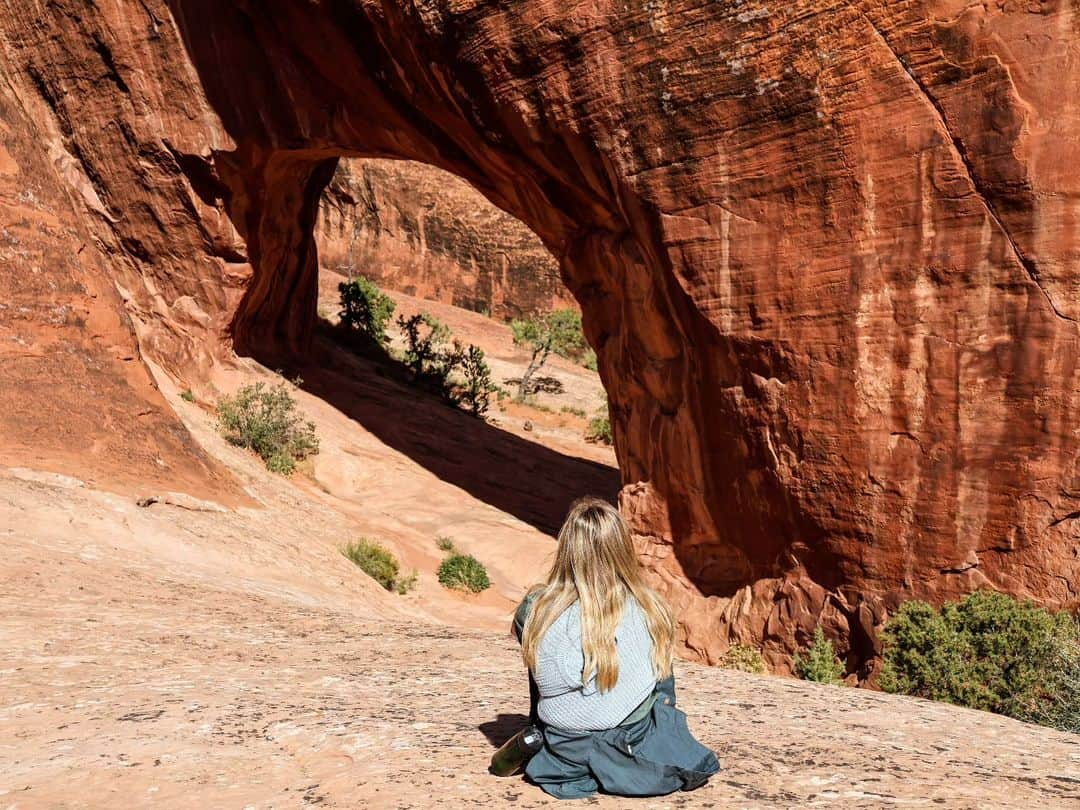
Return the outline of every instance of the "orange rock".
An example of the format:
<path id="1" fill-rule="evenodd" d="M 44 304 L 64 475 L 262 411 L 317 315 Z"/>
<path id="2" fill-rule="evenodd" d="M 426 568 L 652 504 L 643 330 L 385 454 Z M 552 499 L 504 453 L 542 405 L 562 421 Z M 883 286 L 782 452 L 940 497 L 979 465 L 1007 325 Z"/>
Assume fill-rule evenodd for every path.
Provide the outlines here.
<path id="1" fill-rule="evenodd" d="M 320 265 L 345 275 L 362 274 L 386 287 L 480 312 L 504 320 L 577 305 L 559 277 L 558 264 L 540 241 L 525 225 L 497 208 L 464 181 L 422 163 L 382 160 L 342 160 L 322 199 L 316 229 Z"/>
<path id="2" fill-rule="evenodd" d="M 340 155 L 376 155 L 424 161 L 455 172 L 532 228 L 553 251 L 581 307 L 609 394 L 626 507 L 638 530 L 642 552 L 677 605 L 697 654 L 710 660 L 733 639 L 761 638 L 778 661 L 820 620 L 837 636 L 853 667 L 875 653 L 869 633 L 904 598 L 939 600 L 981 586 L 998 587 L 1054 605 L 1076 604 L 1080 567 L 1080 283 L 1077 13 L 1070 3 L 968 7 L 951 2 L 619 5 L 603 1 L 569 9 L 541 0 L 480 7 L 465 2 L 421 11 L 410 4 L 213 3 L 197 0 L 86 7 L 60 0 L 43 19 L 27 0 L 5 3 L 3 71 L 32 124 L 6 115 L 5 149 L 16 159 L 33 147 L 55 155 L 49 182 L 65 186 L 149 357 L 183 378 L 227 357 L 226 335 L 243 351 L 304 350 L 315 318 L 317 260 L 313 234 L 321 194 Z M 95 270 L 53 259 L 41 265 L 44 280 L 87 279 Z M 72 362 L 63 374 L 73 387 L 117 370 Z M 104 422 L 93 436 L 116 436 L 116 425 Z"/>

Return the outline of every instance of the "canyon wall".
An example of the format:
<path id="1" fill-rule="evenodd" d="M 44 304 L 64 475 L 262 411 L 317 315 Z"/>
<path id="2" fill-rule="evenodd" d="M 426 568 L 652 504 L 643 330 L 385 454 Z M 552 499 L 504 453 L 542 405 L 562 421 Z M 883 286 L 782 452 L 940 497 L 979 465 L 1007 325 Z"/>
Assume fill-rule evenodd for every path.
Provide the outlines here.
<path id="1" fill-rule="evenodd" d="M 906 598 L 944 599 L 981 586 L 1000 588 L 1057 606 L 1077 604 L 1080 552 L 1080 142 L 1080 12 L 1065 1 L 971 6 L 956 2 L 682 2 L 555 4 L 542 0 L 487 4 L 171 0 L 120 7 L 59 0 L 44 19 L 29 0 L 2 0 L 3 72 L 31 126 L 6 125 L 24 148 L 47 150 L 54 183 L 67 187 L 148 358 L 185 380 L 229 356 L 226 349 L 304 351 L 315 319 L 315 227 L 320 199 L 340 156 L 417 159 L 460 175 L 544 240 L 576 298 L 608 392 L 624 488 L 620 500 L 653 576 L 678 608 L 689 653 L 711 662 L 735 639 L 760 644 L 779 668 L 819 621 L 837 639 L 853 670 L 869 675 L 882 620 Z"/>
<path id="2" fill-rule="evenodd" d="M 441 301 L 506 320 L 577 305 L 559 277 L 559 265 L 530 229 L 499 209 L 459 178 L 428 165 L 407 161 L 342 159 L 321 201 L 315 230 L 320 266 L 342 275 L 361 274 L 384 286 L 423 298 Z"/>

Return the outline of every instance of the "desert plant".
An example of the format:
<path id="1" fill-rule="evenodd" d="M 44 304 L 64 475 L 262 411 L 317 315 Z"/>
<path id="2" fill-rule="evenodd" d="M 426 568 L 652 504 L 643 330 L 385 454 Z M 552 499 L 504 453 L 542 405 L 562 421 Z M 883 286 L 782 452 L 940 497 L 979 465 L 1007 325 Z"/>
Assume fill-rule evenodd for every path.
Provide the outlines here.
<path id="1" fill-rule="evenodd" d="M 439 549 L 443 551 L 450 552 L 456 551 L 453 539 L 448 536 L 442 535 L 437 537 L 436 538 L 436 543 Z"/>
<path id="2" fill-rule="evenodd" d="M 590 346 L 584 353 L 581 360 L 581 364 L 587 369 L 594 372 L 598 372 L 598 365 L 597 356 L 594 350 Z"/>
<path id="3" fill-rule="evenodd" d="M 1046 677 L 1042 694 L 1027 710 L 1023 719 L 1080 735 L 1080 624 L 1069 630 L 1061 629 L 1062 634 L 1047 661 Z"/>
<path id="4" fill-rule="evenodd" d="M 832 642 L 825 637 L 822 627 L 818 626 L 815 630 L 810 645 L 795 655 L 794 666 L 797 675 L 802 679 L 827 684 L 841 684 L 844 672 L 844 667 L 837 659 Z"/>
<path id="5" fill-rule="evenodd" d="M 346 544 L 342 549 L 342 553 L 369 576 L 376 580 L 385 590 L 393 590 L 400 594 L 406 593 L 414 587 L 417 579 L 416 571 L 410 577 L 399 577 L 399 564 L 395 556 L 388 550 L 372 540 L 363 538 L 357 541 Z"/>
<path id="6" fill-rule="evenodd" d="M 402 315 L 398 316 L 397 323 L 405 338 L 406 343 L 404 362 L 418 377 L 428 373 L 437 362 L 441 353 L 445 350 L 445 342 L 450 336 L 450 329 L 429 313 L 421 312 L 407 318 Z"/>
<path id="7" fill-rule="evenodd" d="M 610 416 L 610 403 L 605 393 L 601 395 L 603 404 L 594 417 L 588 422 L 584 436 L 587 441 L 611 445 L 613 441 L 613 434 Z"/>
<path id="8" fill-rule="evenodd" d="M 454 552 L 441 563 L 438 570 L 438 579 L 441 584 L 451 589 L 462 590 L 478 593 L 490 587 L 490 581 L 486 570 L 482 564 L 472 556 Z"/>
<path id="9" fill-rule="evenodd" d="M 613 435 L 610 420 L 607 415 L 602 414 L 596 416 L 589 421 L 585 435 L 587 441 L 597 442 L 609 445 L 613 443 Z"/>
<path id="10" fill-rule="evenodd" d="M 399 573 L 399 563 L 392 553 L 376 542 L 366 539 L 362 539 L 346 544 L 342 549 L 342 553 L 369 576 L 374 579 L 387 590 L 393 589 Z"/>
<path id="11" fill-rule="evenodd" d="M 573 406 L 565 405 L 560 408 L 561 412 L 581 418 L 587 418 L 587 412 L 583 409 Z"/>
<path id="12" fill-rule="evenodd" d="M 766 674 L 768 670 L 762 654 L 757 648 L 740 643 L 736 643 L 730 646 L 721 657 L 718 663 L 722 668 L 757 674 Z"/>
<path id="13" fill-rule="evenodd" d="M 461 354 L 460 364 L 465 383 L 457 390 L 456 397 L 459 404 L 463 405 L 466 410 L 477 416 L 483 416 L 488 410 L 490 403 L 490 393 L 496 389 L 491 380 L 491 371 L 485 360 L 484 352 L 477 346 L 471 344 Z"/>
<path id="14" fill-rule="evenodd" d="M 414 570 L 410 576 L 397 578 L 394 583 L 394 591 L 400 595 L 403 595 L 411 591 L 415 588 L 418 578 L 418 572 Z"/>
<path id="15" fill-rule="evenodd" d="M 588 348 L 582 330 L 580 313 L 571 309 L 555 310 L 539 318 L 512 321 L 511 328 L 515 345 L 522 345 L 531 350 L 530 362 L 518 385 L 517 397 L 520 401 L 533 392 L 532 379 L 552 353 L 574 359 L 580 358 Z"/>
<path id="16" fill-rule="evenodd" d="M 399 315 L 398 325 L 405 337 L 406 343 L 403 360 L 413 373 L 414 381 L 450 399 L 449 377 L 452 371 L 463 362 L 466 352 L 462 344 L 455 339 L 451 345 L 447 345 L 451 332 L 447 326 L 428 313 L 418 313 L 408 318 Z"/>
<path id="17" fill-rule="evenodd" d="M 1076 731 L 1080 708 L 1080 630 L 1075 619 L 1066 613 L 1054 614 L 1032 603 L 992 591 L 977 591 L 956 602 L 945 603 L 939 610 L 920 600 L 907 601 L 886 624 L 882 632 L 884 664 L 879 684 L 884 691 L 914 695 L 979 709 Z"/>
<path id="18" fill-rule="evenodd" d="M 261 457 L 271 471 L 288 475 L 295 470 L 295 462 L 318 452 L 319 441 L 315 434 L 315 423 L 303 421 L 296 411 L 296 404 L 286 384 L 281 383 L 269 389 L 264 382 L 243 386 L 234 396 L 221 398 L 217 406 L 220 429 L 226 440 L 235 445 L 251 449 Z"/>
<path id="19" fill-rule="evenodd" d="M 381 291 L 375 283 L 361 276 L 350 281 L 339 284 L 341 310 L 339 314 L 341 324 L 350 329 L 355 329 L 367 340 L 381 346 L 388 342 L 386 328 L 395 309 L 395 302 Z"/>
<path id="20" fill-rule="evenodd" d="M 191 403 L 195 403 L 195 398 L 193 393 L 190 389 L 186 389 L 180 392 L 180 398 L 186 402 Z"/>

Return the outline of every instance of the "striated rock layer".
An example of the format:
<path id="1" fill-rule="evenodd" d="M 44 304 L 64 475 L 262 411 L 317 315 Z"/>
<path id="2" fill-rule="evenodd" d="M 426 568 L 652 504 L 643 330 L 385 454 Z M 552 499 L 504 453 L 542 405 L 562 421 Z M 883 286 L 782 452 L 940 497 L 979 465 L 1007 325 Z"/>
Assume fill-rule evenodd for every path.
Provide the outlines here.
<path id="1" fill-rule="evenodd" d="M 316 234 L 319 264 L 346 275 L 360 273 L 384 286 L 412 295 L 482 312 L 503 320 L 577 305 L 559 277 L 559 265 L 530 229 L 496 207 L 462 180 L 434 167 L 410 161 L 344 159 L 340 163 L 320 202 Z"/>
<path id="2" fill-rule="evenodd" d="M 43 18 L 30 0 L 1 0 L 4 72 L 33 127 L 6 126 L 27 149 L 39 142 L 93 231 L 147 356 L 183 377 L 224 356 L 216 344 L 226 328 L 239 350 L 305 349 L 314 320 L 317 261 L 313 232 L 321 196 L 340 156 L 408 158 L 454 171 L 535 231 L 552 252 L 580 306 L 608 390 L 624 487 L 621 499 L 652 570 L 681 612 L 688 649 L 710 662 L 734 639 L 761 643 L 778 666 L 819 620 L 840 642 L 853 668 L 874 658 L 876 628 L 903 598 L 941 599 L 986 585 L 1057 605 L 1076 604 L 1080 565 L 1080 157 L 1080 11 L 1066 1 L 972 6 L 956 2 L 695 2 L 555 4 L 541 0 L 486 4 L 171 0 L 96 6 L 58 0 Z"/>

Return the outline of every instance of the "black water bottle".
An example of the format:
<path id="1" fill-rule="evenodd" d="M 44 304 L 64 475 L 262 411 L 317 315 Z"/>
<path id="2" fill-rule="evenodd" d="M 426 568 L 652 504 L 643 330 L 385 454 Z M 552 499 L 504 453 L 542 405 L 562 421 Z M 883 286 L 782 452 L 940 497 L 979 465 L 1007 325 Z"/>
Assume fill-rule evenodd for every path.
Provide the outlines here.
<path id="1" fill-rule="evenodd" d="M 510 738 L 493 754 L 489 771 L 496 776 L 512 776 L 522 771 L 529 760 L 543 745 L 543 733 L 536 727 L 531 725 L 526 727 Z"/>

